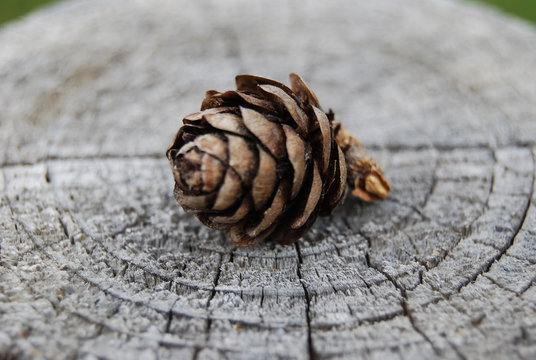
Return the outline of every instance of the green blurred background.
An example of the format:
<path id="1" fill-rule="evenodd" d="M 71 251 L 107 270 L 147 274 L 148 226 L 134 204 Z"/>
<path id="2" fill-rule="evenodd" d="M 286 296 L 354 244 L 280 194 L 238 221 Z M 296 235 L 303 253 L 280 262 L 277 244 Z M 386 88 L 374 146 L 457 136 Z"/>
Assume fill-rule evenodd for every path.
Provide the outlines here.
<path id="1" fill-rule="evenodd" d="M 40 7 L 59 0 L 0 0 L 0 25 L 14 19 L 18 18 L 31 11 Z M 511 13 L 535 23 L 536 23 L 536 0 L 467 0 L 465 1 L 483 2 L 500 9 L 506 12 Z"/>
<path id="2" fill-rule="evenodd" d="M 11 20 L 18 18 L 31 11 L 52 2 L 57 0 L 0 0 L 0 24 L 3 24 Z"/>

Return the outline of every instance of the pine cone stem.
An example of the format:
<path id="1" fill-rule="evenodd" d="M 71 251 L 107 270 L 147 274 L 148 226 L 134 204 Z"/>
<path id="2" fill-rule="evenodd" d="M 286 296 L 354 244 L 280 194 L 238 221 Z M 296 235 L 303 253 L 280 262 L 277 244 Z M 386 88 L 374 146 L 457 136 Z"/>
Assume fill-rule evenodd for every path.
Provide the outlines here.
<path id="1" fill-rule="evenodd" d="M 354 137 L 338 122 L 335 127 L 336 137 L 336 141 L 344 153 L 348 171 L 347 181 L 352 190 L 352 194 L 364 201 L 384 200 L 387 197 L 391 188 L 389 183 L 385 178 L 382 170 L 373 158 L 369 156 L 363 144 Z"/>

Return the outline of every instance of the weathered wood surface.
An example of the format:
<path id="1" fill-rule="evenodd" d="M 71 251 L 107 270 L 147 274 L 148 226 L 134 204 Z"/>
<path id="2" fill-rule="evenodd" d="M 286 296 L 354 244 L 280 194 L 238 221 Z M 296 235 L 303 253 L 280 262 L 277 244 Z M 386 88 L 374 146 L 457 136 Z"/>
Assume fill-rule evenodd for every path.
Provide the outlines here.
<path id="1" fill-rule="evenodd" d="M 536 130 L 536 31 L 528 25 L 464 3 L 443 0 L 373 1 L 259 2 L 235 1 L 130 1 L 83 0 L 63 3 L 0 30 L 0 237 L 0 358 L 52 358 L 333 359 L 534 359 L 536 355 L 536 214 L 534 189 Z M 330 107 L 377 155 L 394 187 L 390 200 L 370 205 L 349 198 L 331 217 L 320 220 L 304 240 L 291 247 L 233 249 L 222 233 L 206 229 L 180 209 L 171 196 L 172 179 L 163 155 L 181 116 L 196 110 L 206 88 L 232 89 L 234 74 L 248 72 L 284 80 L 290 71 L 300 72 L 312 85 L 325 107 Z"/>

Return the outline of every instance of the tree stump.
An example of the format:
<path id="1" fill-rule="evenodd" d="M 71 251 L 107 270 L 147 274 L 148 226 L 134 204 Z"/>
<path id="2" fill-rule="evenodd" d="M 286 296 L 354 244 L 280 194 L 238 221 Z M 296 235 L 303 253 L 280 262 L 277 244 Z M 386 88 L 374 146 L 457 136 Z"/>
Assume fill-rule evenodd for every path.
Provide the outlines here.
<path id="1" fill-rule="evenodd" d="M 253 359 L 531 359 L 536 358 L 536 214 L 534 190 L 536 132 L 536 31 L 529 25 L 470 4 L 444 0 L 372 1 L 257 2 L 239 1 L 89 1 L 79 0 L 60 3 L 0 30 L 0 142 L 4 151 L 0 161 L 0 358 Z M 393 186 L 390 199 L 369 205 L 350 198 L 330 217 L 320 219 L 304 239 L 293 246 L 232 248 L 223 233 L 205 228 L 177 205 L 172 196 L 172 178 L 164 153 L 184 115 L 197 110 L 206 89 L 233 89 L 234 74 L 251 73 L 284 81 L 290 72 L 299 72 L 317 92 L 320 99 L 377 156 Z"/>

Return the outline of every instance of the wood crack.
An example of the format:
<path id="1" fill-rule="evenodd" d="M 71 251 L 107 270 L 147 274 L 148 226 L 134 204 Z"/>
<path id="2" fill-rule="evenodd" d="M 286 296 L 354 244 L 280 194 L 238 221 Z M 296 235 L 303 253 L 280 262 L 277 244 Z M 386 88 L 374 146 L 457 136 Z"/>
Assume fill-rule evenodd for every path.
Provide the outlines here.
<path id="1" fill-rule="evenodd" d="M 401 201 L 395 197 L 391 196 L 386 199 L 383 201 L 389 202 L 393 202 L 407 208 L 411 210 L 416 214 L 423 220 L 429 222 L 433 222 L 433 220 L 422 212 L 418 207 L 410 204 L 407 204 Z M 427 194 L 427 196 L 425 200 L 425 202 L 427 202 L 430 195 L 431 194 Z"/>
<path id="2" fill-rule="evenodd" d="M 207 316 L 207 320 L 205 332 L 206 336 L 206 341 L 208 342 L 210 338 L 210 333 L 212 325 L 213 320 L 211 316 L 212 311 L 210 310 L 210 306 L 212 301 L 216 294 L 216 289 L 219 284 L 221 273 L 221 268 L 223 261 L 221 254 L 218 261 L 217 269 L 216 267 L 216 273 L 213 282 L 213 287 L 207 300 L 207 304 L 206 306 L 208 314 Z"/>
<path id="3" fill-rule="evenodd" d="M 413 329 L 422 336 L 425 341 L 430 345 L 436 355 L 440 356 L 441 355 L 441 351 L 421 328 L 418 326 L 416 321 L 410 309 L 405 296 L 403 296 L 402 300 L 401 298 L 401 303 L 403 310 L 404 315 L 408 317 L 410 323 Z"/>
<path id="4" fill-rule="evenodd" d="M 527 285 L 520 289 L 519 294 L 519 296 L 521 296 L 529 290 L 536 282 L 536 277 L 534 277 Z"/>
<path id="5" fill-rule="evenodd" d="M 498 282 L 492 277 L 485 273 L 481 274 L 481 276 L 486 278 L 487 279 L 495 285 L 501 289 L 516 296 L 520 296 L 520 294 L 513 290 L 506 287 L 500 283 Z"/>
<path id="6" fill-rule="evenodd" d="M 311 310 L 310 308 L 311 304 L 311 300 L 309 292 L 306 285 L 305 280 L 302 276 L 301 269 L 303 262 L 302 255 L 300 249 L 299 242 L 295 242 L 295 247 L 298 260 L 296 267 L 296 272 L 300 283 L 303 288 L 305 301 L 305 311 L 307 330 L 307 345 L 309 357 L 309 360 L 316 360 L 317 358 L 313 344 L 311 324 Z"/>
<path id="7" fill-rule="evenodd" d="M 177 297 L 170 307 L 170 308 L 167 315 L 167 320 L 165 328 L 165 333 L 170 333 L 171 325 L 173 318 L 173 309 L 180 298 L 178 297 Z"/>
<path id="8" fill-rule="evenodd" d="M 439 165 L 439 155 L 436 150 L 437 149 L 433 148 L 435 156 L 434 164 L 431 171 L 432 173 L 431 185 L 425 195 L 425 198 L 422 203 L 421 208 L 424 209 L 427 207 L 429 200 L 434 192 L 438 182 L 437 173 Z"/>
<path id="9" fill-rule="evenodd" d="M 433 343 L 426 333 L 417 325 L 416 321 L 413 316 L 408 304 L 408 298 L 407 291 L 405 287 L 398 284 L 397 280 L 387 272 L 382 269 L 371 262 L 367 252 L 366 257 L 367 261 L 367 265 L 381 274 L 397 289 L 400 295 L 400 303 L 402 310 L 402 314 L 408 318 L 410 323 L 412 327 L 417 333 L 421 335 L 424 340 L 430 345 L 433 350 L 435 354 L 439 356 L 441 352 L 437 345 Z M 395 313 L 393 317 L 398 316 Z"/>
<path id="10" fill-rule="evenodd" d="M 468 360 L 467 358 L 455 344 L 451 341 L 446 338 L 446 335 L 445 338 L 446 341 L 460 359 L 461 360 Z"/>
<path id="11" fill-rule="evenodd" d="M 507 253 L 508 249 L 514 244 L 516 238 L 523 228 L 528 215 L 534 192 L 534 184 L 535 180 L 534 175 L 535 170 L 534 166 L 535 160 L 533 155 L 533 169 L 531 179 L 531 184 L 526 204 L 523 211 L 521 218 L 518 225 L 517 225 L 513 234 L 506 245 L 493 257 L 489 260 L 476 272 L 466 281 L 462 283 L 462 285 L 456 288 L 454 292 L 459 293 L 464 287 L 473 282 L 481 275 L 485 274 L 489 272 L 493 264 L 501 260 L 503 256 Z"/>
<path id="12" fill-rule="evenodd" d="M 451 247 L 441 255 L 438 258 L 433 265 L 427 266 L 427 270 L 429 271 L 440 266 L 442 262 L 446 259 L 451 251 L 457 247 L 460 243 L 471 231 L 473 224 L 479 220 L 484 214 L 485 210 L 489 208 L 489 201 L 493 192 L 493 188 L 495 180 L 495 168 L 497 165 L 497 159 L 496 155 L 495 150 L 488 147 L 484 148 L 488 150 L 492 153 L 493 162 L 488 191 L 485 204 L 484 204 L 482 213 L 468 225 L 464 225 L 460 235 Z"/>

